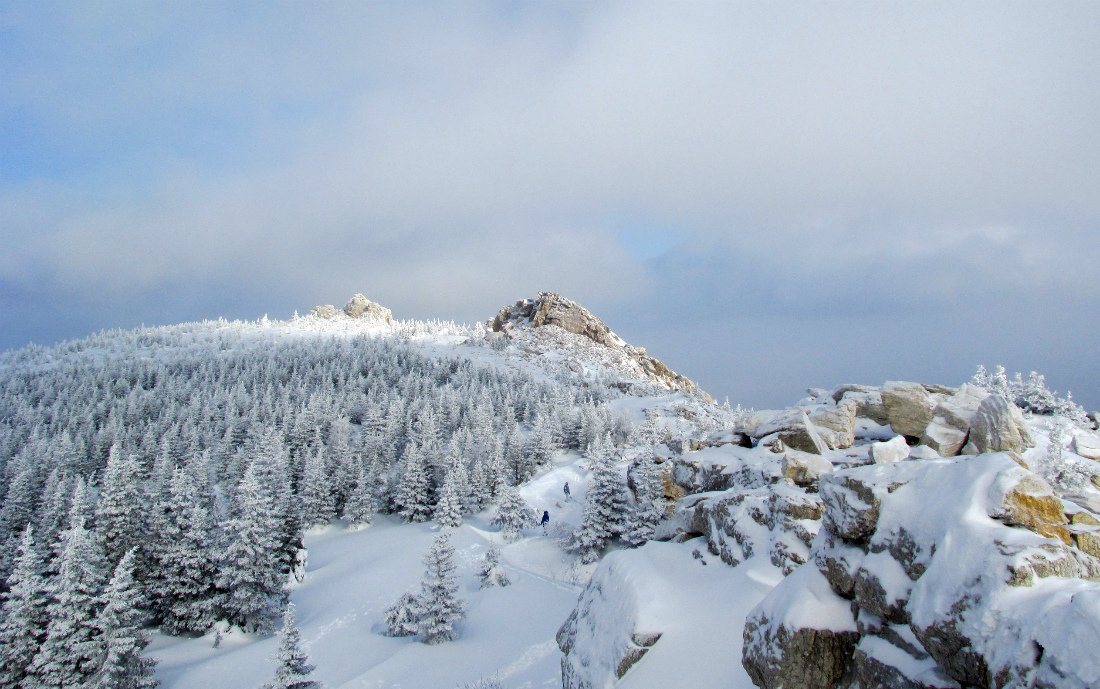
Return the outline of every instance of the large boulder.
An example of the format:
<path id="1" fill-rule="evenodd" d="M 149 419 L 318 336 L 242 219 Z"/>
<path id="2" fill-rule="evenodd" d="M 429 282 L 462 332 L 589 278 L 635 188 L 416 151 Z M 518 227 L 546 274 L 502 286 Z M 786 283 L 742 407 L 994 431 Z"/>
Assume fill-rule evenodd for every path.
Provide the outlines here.
<path id="1" fill-rule="evenodd" d="M 864 541 L 875 531 L 880 512 L 882 498 L 894 489 L 895 485 L 881 483 L 869 478 L 866 473 L 857 473 L 853 470 L 823 475 L 820 480 L 819 491 L 826 508 L 822 525 L 833 534 L 852 541 Z"/>
<path id="2" fill-rule="evenodd" d="M 833 689 L 848 669 L 859 634 L 848 602 L 833 592 L 826 580 L 812 564 L 798 568 L 776 586 L 746 618 L 743 636 L 742 663 L 753 682 L 763 689 L 797 688 L 802 689 Z"/>
<path id="3" fill-rule="evenodd" d="M 943 672 L 927 654 L 873 635 L 862 637 L 853 654 L 854 673 L 861 689 L 960 689 L 961 685 Z"/>
<path id="4" fill-rule="evenodd" d="M 943 395 L 931 393 L 924 385 L 918 383 L 897 381 L 887 381 L 884 386 L 881 394 L 888 422 L 895 432 L 905 436 L 920 438 L 933 417 L 933 412 Z"/>
<path id="5" fill-rule="evenodd" d="M 957 455 L 966 442 L 969 435 L 971 422 L 976 414 L 981 403 L 990 393 L 972 384 L 965 384 L 952 396 L 943 400 L 935 407 L 932 418 L 921 437 L 921 444 L 934 449 L 940 456 L 947 457 Z"/>
<path id="6" fill-rule="evenodd" d="M 1068 545 L 1073 545 L 1064 506 L 1049 484 L 1038 476 L 1021 468 L 1000 473 L 989 492 L 990 516 L 1010 526 L 1021 526 L 1047 537 L 1057 538 Z"/>
<path id="7" fill-rule="evenodd" d="M 880 425 L 885 425 L 889 422 L 880 389 L 869 386 L 848 384 L 842 386 L 833 392 L 833 398 L 838 404 L 842 402 L 851 402 L 855 404 L 857 417 L 869 419 Z"/>
<path id="8" fill-rule="evenodd" d="M 966 454 L 981 454 L 997 452 L 1008 452 L 1020 454 L 1034 444 L 1020 410 L 999 394 L 991 394 L 981 401 L 971 421 L 969 439 L 962 451 Z"/>

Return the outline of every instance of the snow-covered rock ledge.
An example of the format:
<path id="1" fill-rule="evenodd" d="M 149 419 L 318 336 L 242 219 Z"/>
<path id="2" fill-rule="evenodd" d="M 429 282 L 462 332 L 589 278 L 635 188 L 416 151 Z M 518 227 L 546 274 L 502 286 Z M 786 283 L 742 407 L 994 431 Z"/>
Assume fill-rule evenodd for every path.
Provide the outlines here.
<path id="1" fill-rule="evenodd" d="M 1063 503 L 1043 480 L 1020 466 L 1010 454 L 998 453 L 968 457 L 898 462 L 843 470 L 821 477 L 820 490 L 826 511 L 808 563 L 778 585 L 746 619 L 742 663 L 756 684 L 766 689 L 796 685 L 805 689 L 841 687 L 1042 687 L 1072 689 L 1100 686 L 1100 560 L 1081 550 L 1079 508 Z"/>

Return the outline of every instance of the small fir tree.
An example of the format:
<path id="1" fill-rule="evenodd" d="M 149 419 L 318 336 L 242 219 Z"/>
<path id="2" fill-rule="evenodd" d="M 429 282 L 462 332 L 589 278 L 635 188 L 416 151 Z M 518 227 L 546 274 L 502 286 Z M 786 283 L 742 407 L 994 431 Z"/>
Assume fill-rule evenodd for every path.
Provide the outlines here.
<path id="1" fill-rule="evenodd" d="M 415 595 L 406 591 L 397 601 L 386 610 L 384 620 L 386 627 L 385 635 L 395 637 L 414 636 L 418 631 L 419 625 L 420 601 Z"/>
<path id="2" fill-rule="evenodd" d="M 368 525 L 372 522 L 372 518 L 375 506 L 375 498 L 369 472 L 366 466 L 361 466 L 358 473 L 358 477 L 345 502 L 342 518 L 352 526 Z"/>
<path id="3" fill-rule="evenodd" d="M 511 582 L 501 563 L 501 554 L 499 549 L 496 544 L 491 544 L 485 555 L 481 568 L 478 573 L 480 584 L 480 588 L 486 588 L 496 586 L 508 586 Z"/>
<path id="4" fill-rule="evenodd" d="M 295 623 L 292 605 L 288 605 L 284 611 L 282 628 L 280 634 L 280 650 L 276 659 L 278 664 L 273 682 L 265 685 L 264 689 L 318 689 L 322 686 L 320 682 L 307 678 L 315 668 L 309 664 L 307 655 L 301 648 L 300 633 Z"/>
<path id="5" fill-rule="evenodd" d="M 627 524 L 622 537 L 624 542 L 636 546 L 640 545 L 653 538 L 656 526 L 665 514 L 663 490 L 659 466 L 650 458 L 645 458 L 640 461 L 634 474 L 635 489 L 635 500 L 629 512 Z"/>
<path id="6" fill-rule="evenodd" d="M 503 489 L 501 504 L 497 516 L 491 521 L 493 525 L 499 526 L 501 533 L 507 541 L 514 541 L 521 537 L 523 529 L 534 526 L 536 518 L 534 513 L 515 487 L 508 486 Z"/>
<path id="7" fill-rule="evenodd" d="M 420 641 L 427 644 L 434 644 L 454 640 L 458 635 L 453 626 L 464 618 L 464 602 L 457 597 L 458 587 L 455 577 L 454 549 L 451 545 L 449 532 L 444 531 L 435 540 L 427 552 L 424 561 L 426 569 L 421 585 L 419 625 L 418 630 Z"/>
<path id="8" fill-rule="evenodd" d="M 435 507 L 434 518 L 440 526 L 447 528 L 454 528 L 461 525 L 463 513 L 463 503 L 459 481 L 459 472 L 453 469 L 447 475 L 439 494 L 439 498 Z"/>

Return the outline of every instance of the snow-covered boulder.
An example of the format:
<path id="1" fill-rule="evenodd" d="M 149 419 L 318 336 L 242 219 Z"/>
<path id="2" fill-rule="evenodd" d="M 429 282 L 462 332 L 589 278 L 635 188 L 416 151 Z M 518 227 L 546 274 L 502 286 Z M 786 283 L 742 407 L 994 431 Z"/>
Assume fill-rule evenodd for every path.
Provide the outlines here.
<path id="1" fill-rule="evenodd" d="M 967 454 L 981 454 L 995 452 L 1007 452 L 1022 453 L 1034 444 L 1019 408 L 1005 400 L 1001 395 L 990 395 L 981 401 L 971 423 L 969 439 L 962 451 Z"/>
<path id="2" fill-rule="evenodd" d="M 803 566 L 783 580 L 749 615 L 745 622 L 742 651 L 742 663 L 754 683 L 764 689 L 777 689 L 795 687 L 802 689 L 832 689 L 847 671 L 859 634 L 849 603 L 834 592 L 825 578 L 812 566 Z"/>
<path id="3" fill-rule="evenodd" d="M 819 497 L 804 491 L 787 479 L 770 485 L 754 488 L 735 488 L 719 493 L 710 493 L 684 498 L 677 510 L 681 522 L 688 525 L 690 532 L 704 535 L 710 551 L 728 565 L 735 566 L 757 555 L 766 556 L 774 566 L 787 573 L 807 561 L 811 544 L 819 528 L 823 506 Z"/>
<path id="4" fill-rule="evenodd" d="M 784 452 L 782 464 L 782 473 L 784 477 L 790 479 L 800 486 L 809 486 L 817 483 L 821 475 L 833 471 L 833 464 L 827 459 L 818 454 L 809 453 L 794 449 L 788 449 Z"/>
<path id="5" fill-rule="evenodd" d="M 899 435 L 887 441 L 877 442 L 871 443 L 871 457 L 874 462 L 878 464 L 892 463 L 904 460 L 910 456 L 910 449 L 904 437 Z"/>
<path id="6" fill-rule="evenodd" d="M 1073 441 L 1073 452 L 1081 457 L 1093 460 L 1100 461 L 1100 436 L 1094 433 L 1083 432 L 1074 436 Z"/>
<path id="7" fill-rule="evenodd" d="M 972 384 L 965 384 L 952 396 L 939 402 L 933 412 L 933 417 L 921 436 L 921 444 L 934 449 L 940 456 L 947 457 L 957 455 L 967 441 L 972 420 L 976 414 L 981 403 L 990 393 Z"/>

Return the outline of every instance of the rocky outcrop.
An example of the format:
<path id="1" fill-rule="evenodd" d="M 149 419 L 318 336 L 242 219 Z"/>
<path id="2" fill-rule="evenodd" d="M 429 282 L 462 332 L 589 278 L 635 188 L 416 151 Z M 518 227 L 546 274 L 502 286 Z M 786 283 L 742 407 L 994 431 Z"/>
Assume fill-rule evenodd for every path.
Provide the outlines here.
<path id="1" fill-rule="evenodd" d="M 363 294 L 356 293 L 343 308 L 343 312 L 350 318 L 361 318 L 371 320 L 381 321 L 388 324 L 393 322 L 393 319 L 391 310 L 367 299 Z"/>
<path id="2" fill-rule="evenodd" d="M 1020 410 L 999 395 L 989 395 L 980 402 L 971 423 L 969 439 L 964 449 L 965 454 L 980 454 L 992 452 L 1008 452 L 1021 453 L 1033 445 L 1030 435 Z"/>
<path id="3" fill-rule="evenodd" d="M 823 507 L 818 496 L 806 493 L 789 481 L 781 481 L 773 485 L 755 488 L 734 488 L 721 493 L 685 498 L 678 508 L 679 517 L 692 534 L 703 534 L 711 553 L 718 556 L 728 565 L 735 566 L 756 555 L 763 555 L 786 574 L 807 561 L 811 543 L 816 534 Z"/>
<path id="4" fill-rule="evenodd" d="M 328 320 L 344 317 L 393 324 L 393 319 L 391 310 L 367 299 L 364 295 L 356 293 L 347 303 L 341 311 L 332 305 L 317 305 L 310 312 L 311 316 Z"/>
<path id="5" fill-rule="evenodd" d="M 1075 506 L 1070 520 L 1064 506 L 1048 485 L 1005 453 L 878 464 L 824 474 L 819 485 L 824 509 L 821 531 L 813 543 L 809 561 L 776 587 L 751 614 L 753 629 L 746 628 L 743 662 L 759 687 L 778 687 L 780 672 L 788 667 L 787 686 L 810 686 L 821 677 L 804 678 L 795 653 L 783 646 L 818 635 L 823 620 L 804 614 L 801 627 L 775 611 L 811 604 L 787 583 L 796 579 L 811 588 L 819 578 L 839 600 L 851 600 L 857 627 L 851 655 L 836 668 L 841 651 L 817 661 L 830 668 L 834 686 L 921 688 L 1095 687 L 1100 680 L 1100 663 L 1092 649 L 1100 646 L 1100 582 L 1100 562 L 1089 552 L 1091 535 L 1100 528 L 1099 518 Z M 832 626 L 847 630 L 854 615 L 836 607 Z"/>
<path id="6" fill-rule="evenodd" d="M 555 326 L 567 332 L 582 336 L 596 343 L 620 352 L 633 361 L 638 368 L 651 379 L 669 388 L 691 392 L 697 391 L 698 387 L 693 381 L 672 371 L 662 362 L 647 355 L 645 349 L 628 344 L 612 331 L 604 322 L 578 303 L 553 292 L 540 292 L 537 298 L 521 300 L 510 306 L 503 307 L 497 315 L 487 323 L 493 332 L 511 336 L 517 328 L 537 329 L 549 326 Z"/>
<path id="7" fill-rule="evenodd" d="M 818 454 L 822 454 L 829 450 L 844 449 L 851 447 L 855 441 L 855 429 L 858 405 L 849 399 L 838 404 L 789 410 L 758 425 L 752 430 L 752 436 L 758 440 L 774 435 L 783 447 L 793 448 L 800 451 Z"/>

